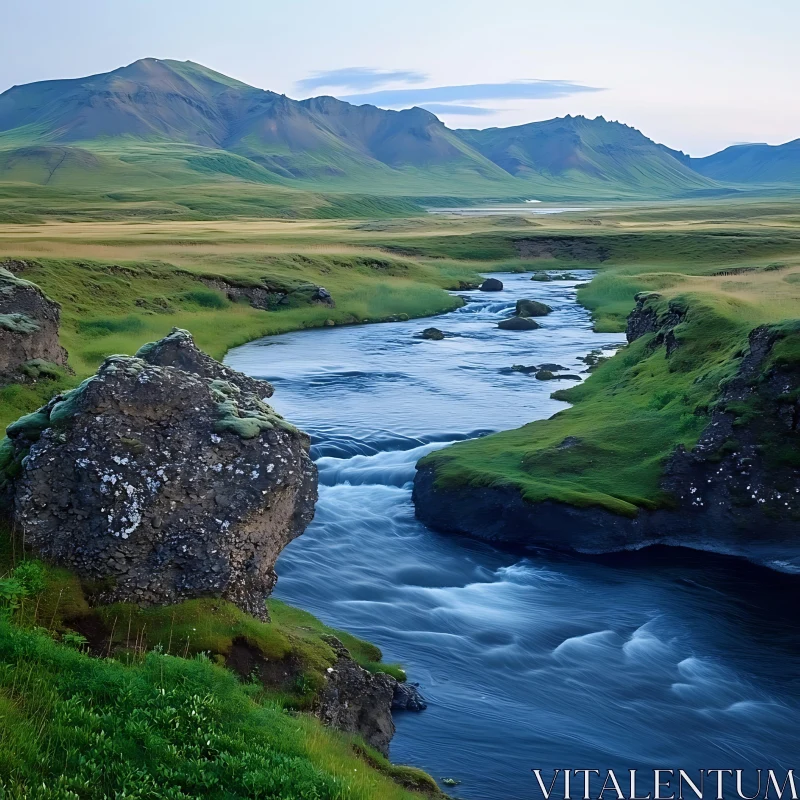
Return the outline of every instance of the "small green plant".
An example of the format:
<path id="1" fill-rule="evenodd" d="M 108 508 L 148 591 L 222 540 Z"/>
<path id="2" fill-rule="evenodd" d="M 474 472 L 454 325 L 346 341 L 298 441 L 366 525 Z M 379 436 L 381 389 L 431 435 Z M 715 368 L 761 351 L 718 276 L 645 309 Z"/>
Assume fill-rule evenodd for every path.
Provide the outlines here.
<path id="1" fill-rule="evenodd" d="M 62 643 L 76 650 L 83 650 L 88 643 L 87 638 L 81 634 L 73 631 L 67 631 L 62 634 L 61 639 Z"/>

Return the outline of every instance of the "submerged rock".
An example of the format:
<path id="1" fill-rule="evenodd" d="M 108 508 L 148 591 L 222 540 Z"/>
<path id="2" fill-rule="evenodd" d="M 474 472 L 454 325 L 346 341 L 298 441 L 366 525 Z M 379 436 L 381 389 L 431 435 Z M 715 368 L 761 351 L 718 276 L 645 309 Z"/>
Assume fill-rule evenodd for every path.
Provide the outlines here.
<path id="1" fill-rule="evenodd" d="M 541 272 L 543 273 L 538 273 L 534 274 L 531 278 L 532 281 L 541 282 L 549 282 L 553 280 L 553 279 L 549 274 Z"/>
<path id="2" fill-rule="evenodd" d="M 515 316 L 508 319 L 500 321 L 497 327 L 504 330 L 519 331 L 525 331 L 538 329 L 541 326 L 533 320 L 526 317 L 519 317 Z"/>
<path id="3" fill-rule="evenodd" d="M 41 366 L 52 374 L 54 366 L 67 366 L 67 352 L 59 343 L 60 305 L 48 298 L 38 286 L 18 277 L 8 270 L 0 268 L 0 382 L 19 381 L 27 378 L 50 377 L 42 374 Z M 29 370 L 24 369 L 26 364 L 31 366 Z"/>
<path id="4" fill-rule="evenodd" d="M 544 363 L 538 366 L 540 370 L 545 370 L 553 372 L 563 371 L 567 368 L 557 363 Z"/>
<path id="5" fill-rule="evenodd" d="M 420 335 L 422 339 L 439 341 L 445 339 L 445 334 L 440 330 L 434 327 L 424 329 Z"/>
<path id="6" fill-rule="evenodd" d="M 169 603 L 202 596 L 221 596 L 260 618 L 267 616 L 264 601 L 276 582 L 274 563 L 283 548 L 304 530 L 313 517 L 317 482 L 316 469 L 308 456 L 309 438 L 284 420 L 262 400 L 273 392 L 270 385 L 232 371 L 200 352 L 186 331 L 175 330 L 171 335 L 140 350 L 137 357 L 111 356 L 92 378 L 11 425 L 0 448 L 0 465 L 15 524 L 25 542 L 48 560 L 66 566 L 97 587 L 102 602 L 125 600 L 144 605 Z"/>
<path id="7" fill-rule="evenodd" d="M 552 308 L 544 303 L 529 299 L 519 299 L 516 304 L 516 308 L 515 312 L 517 316 L 524 317 L 529 317 L 544 316 L 552 312 Z"/>
<path id="8" fill-rule="evenodd" d="M 502 282 L 498 279 L 494 278 L 488 278 L 479 287 L 481 291 L 499 291 L 503 290 L 504 286 Z"/>

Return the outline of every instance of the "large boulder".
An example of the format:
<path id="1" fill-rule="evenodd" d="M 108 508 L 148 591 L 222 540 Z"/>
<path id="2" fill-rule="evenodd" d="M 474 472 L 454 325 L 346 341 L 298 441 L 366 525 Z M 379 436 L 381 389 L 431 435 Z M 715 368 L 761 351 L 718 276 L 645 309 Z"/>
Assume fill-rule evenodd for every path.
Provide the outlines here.
<path id="1" fill-rule="evenodd" d="M 503 283 L 498 279 L 489 277 L 479 287 L 481 291 L 502 291 L 504 287 Z"/>
<path id="2" fill-rule="evenodd" d="M 32 370 L 24 368 L 29 364 L 36 366 L 47 364 L 67 366 L 67 352 L 59 343 L 58 334 L 59 330 L 60 306 L 54 301 L 48 298 L 38 286 L 17 276 L 5 269 L 0 268 L 0 382 L 18 381 L 30 376 Z"/>
<path id="3" fill-rule="evenodd" d="M 535 300 L 527 299 L 521 299 L 517 301 L 515 312 L 517 316 L 524 317 L 531 317 L 544 316 L 552 312 L 552 308 L 545 304 Z"/>
<path id="4" fill-rule="evenodd" d="M 309 438 L 284 420 L 264 402 L 272 387 L 227 369 L 198 351 L 187 332 L 176 330 L 163 340 L 141 349 L 137 357 L 113 356 L 105 361 L 95 376 L 8 427 L 8 438 L 0 447 L 0 462 L 11 494 L 14 522 L 23 540 L 48 560 L 69 567 L 95 588 L 101 601 L 132 601 L 142 605 L 170 603 L 203 596 L 219 596 L 262 619 L 266 617 L 265 600 L 277 580 L 273 566 L 282 549 L 304 530 L 313 517 L 317 486 L 316 469 L 308 456 Z"/>
<path id="5" fill-rule="evenodd" d="M 538 329 L 541 326 L 531 318 L 515 316 L 510 318 L 503 320 L 498 323 L 498 328 L 505 330 L 516 331 L 525 331 Z"/>

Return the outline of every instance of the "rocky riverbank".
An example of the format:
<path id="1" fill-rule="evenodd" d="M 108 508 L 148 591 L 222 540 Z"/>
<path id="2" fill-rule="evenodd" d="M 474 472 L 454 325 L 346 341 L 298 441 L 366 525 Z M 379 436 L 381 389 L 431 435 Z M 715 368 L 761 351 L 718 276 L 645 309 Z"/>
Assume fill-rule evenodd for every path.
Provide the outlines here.
<path id="1" fill-rule="evenodd" d="M 518 547 L 532 546 L 587 553 L 604 553 L 664 544 L 737 555 L 781 569 L 800 569 L 800 425 L 800 361 L 797 357 L 800 334 L 796 326 L 760 326 L 750 333 L 746 347 L 736 354 L 735 367 L 708 407 L 695 410 L 708 420 L 693 448 L 676 445 L 661 467 L 660 500 L 626 515 L 589 503 L 570 503 L 548 498 L 530 503 L 516 487 L 441 480 L 441 461 L 436 454 L 420 463 L 413 487 L 417 516 L 430 527 Z M 683 356 L 682 349 L 699 347 L 682 324 L 691 310 L 681 301 L 664 302 L 657 293 L 637 294 L 636 305 L 628 320 L 628 342 L 645 341 L 642 358 L 665 358 L 676 371 L 686 368 L 676 360 Z M 566 437 L 554 451 L 553 470 L 558 473 L 558 458 L 582 444 L 580 437 Z"/>

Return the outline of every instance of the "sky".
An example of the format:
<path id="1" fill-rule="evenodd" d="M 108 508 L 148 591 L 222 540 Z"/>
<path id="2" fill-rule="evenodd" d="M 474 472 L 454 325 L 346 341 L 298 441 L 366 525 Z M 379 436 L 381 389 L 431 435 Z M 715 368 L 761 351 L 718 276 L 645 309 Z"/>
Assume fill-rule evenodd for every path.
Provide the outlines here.
<path id="1" fill-rule="evenodd" d="M 400 2 L 373 0 L 135 0 L 5 0 L 0 36 L 0 92 L 16 84 L 105 72 L 144 57 L 192 60 L 253 85 L 299 98 L 323 94 L 394 109 L 419 105 L 435 112 L 449 127 L 476 128 L 514 125 L 568 114 L 605 117 L 632 125 L 657 141 L 699 157 L 740 142 L 780 143 L 800 138 L 800 0 L 404 0 Z"/>

